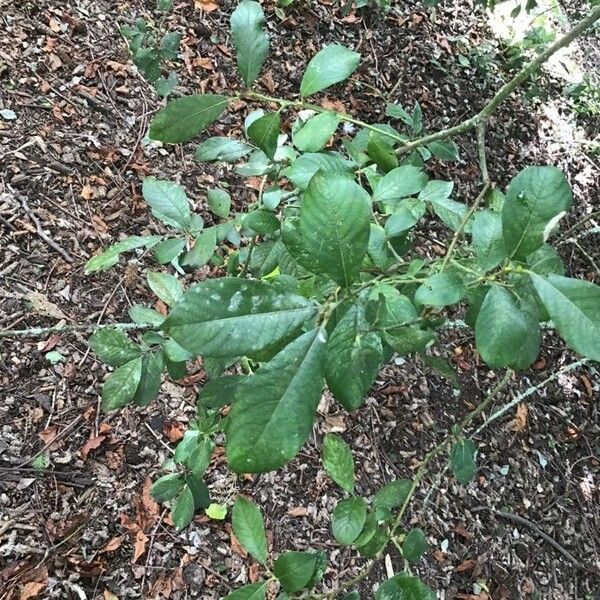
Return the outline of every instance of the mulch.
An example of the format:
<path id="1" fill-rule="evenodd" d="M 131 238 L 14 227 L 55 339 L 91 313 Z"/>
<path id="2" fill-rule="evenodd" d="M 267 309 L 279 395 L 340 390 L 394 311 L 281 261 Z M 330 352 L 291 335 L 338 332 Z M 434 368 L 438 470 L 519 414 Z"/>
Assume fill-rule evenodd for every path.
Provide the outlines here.
<path id="1" fill-rule="evenodd" d="M 155 21 L 154 1 L 28 0 L 5 4 L 0 14 L 0 108 L 15 111 L 16 120 L 0 120 L 0 328 L 122 321 L 132 303 L 153 303 L 143 280 L 148 257 L 129 257 L 107 273 L 85 276 L 85 260 L 123 235 L 159 232 L 141 199 L 141 180 L 149 175 L 180 180 L 207 221 L 205 191 L 225 180 L 240 211 L 257 193 L 226 167 L 194 163 L 194 144 L 164 148 L 145 139 L 147 124 L 162 102 L 134 69 L 116 25 L 142 16 Z M 260 577 L 260 569 L 237 544 L 229 523 L 198 515 L 190 527 L 177 533 L 163 508 L 150 499 L 149 487 L 195 412 L 195 396 L 203 378 L 198 363 L 183 384 L 167 381 L 152 406 L 104 414 L 99 409 L 99 389 L 107 371 L 88 350 L 84 334 L 64 334 L 40 339 L 3 339 L 0 348 L 0 598 L 221 598 L 235 587 Z M 427 477 L 405 521 L 426 531 L 430 549 L 413 570 L 446 599 L 600 598 L 600 374 L 588 364 L 558 378 L 478 436 L 479 468 L 475 482 L 460 487 L 447 472 Z M 239 492 L 253 498 L 265 511 L 271 551 L 321 549 L 328 552 L 327 589 L 356 573 L 362 564 L 353 551 L 334 543 L 328 517 L 341 494 L 323 472 L 320 449 L 324 432 L 337 431 L 353 446 L 357 467 L 358 492 L 368 496 L 392 478 L 411 477 L 427 450 L 484 397 L 499 376 L 480 363 L 468 331 L 445 331 L 435 352 L 449 359 L 461 379 L 459 392 L 415 356 L 392 362 L 383 369 L 363 409 L 348 415 L 325 394 L 313 436 L 296 460 L 276 473 L 240 478 L 227 471 L 223 454 L 216 452 L 207 477 L 215 501 L 231 503 Z M 282 20 L 266 5 L 272 50 L 260 81 L 262 91 L 289 98 L 297 91 L 305 63 L 322 45 L 334 41 L 360 50 L 364 60 L 351 82 L 317 98 L 336 102 L 366 122 L 385 122 L 385 100 L 409 106 L 419 100 L 430 132 L 456 123 L 478 110 L 508 76 L 499 44 L 493 40 L 482 11 L 461 0 L 431 13 L 415 1 L 402 2 L 386 15 L 370 8 L 344 17 L 335 2 L 295 2 Z M 491 121 L 487 141 L 491 179 L 502 189 L 524 165 L 555 164 L 565 171 L 574 189 L 574 211 L 565 218 L 565 229 L 600 206 L 600 158 L 581 138 L 598 141 L 600 125 L 593 115 L 576 115 L 562 83 L 544 74 L 533 83 L 548 94 L 540 99 L 528 88 L 515 95 Z M 225 92 L 238 87 L 227 22 L 235 2 L 177 2 L 165 25 L 183 34 L 179 92 Z M 468 202 L 476 196 L 479 176 L 474 139 L 460 138 L 460 163 L 431 162 L 431 177 L 454 180 L 457 199 Z M 497 407 L 576 359 L 550 331 L 537 364 L 512 380 Z M 589 234 L 559 247 L 570 274 L 599 283 L 597 239 L 593 218 L 584 226 Z M 373 585 L 404 567 L 392 549 L 389 558 L 362 585 L 363 598 L 373 597 Z M 592 71 L 600 62 L 598 37 L 581 40 L 576 57 L 582 67 Z M 241 104 L 209 131 L 215 135 L 239 131 L 247 106 Z M 538 534 L 542 530 L 579 561 L 575 565 Z M 449 233 L 432 221 L 428 239 L 445 239 Z M 45 356 L 58 351 L 63 358 L 53 364 Z M 515 521 L 498 513 L 510 513 L 528 521 Z M 214 275 L 208 268 L 196 277 Z"/>

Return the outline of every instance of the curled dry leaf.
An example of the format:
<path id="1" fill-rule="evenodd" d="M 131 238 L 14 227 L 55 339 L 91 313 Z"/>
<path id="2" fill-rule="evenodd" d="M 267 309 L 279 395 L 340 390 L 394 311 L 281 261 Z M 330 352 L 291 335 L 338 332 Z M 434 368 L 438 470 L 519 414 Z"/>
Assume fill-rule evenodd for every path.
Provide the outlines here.
<path id="1" fill-rule="evenodd" d="M 517 410 L 515 418 L 512 423 L 511 428 L 513 431 L 518 432 L 523 431 L 527 425 L 528 413 L 528 406 L 524 403 L 522 403 L 517 406 Z"/>

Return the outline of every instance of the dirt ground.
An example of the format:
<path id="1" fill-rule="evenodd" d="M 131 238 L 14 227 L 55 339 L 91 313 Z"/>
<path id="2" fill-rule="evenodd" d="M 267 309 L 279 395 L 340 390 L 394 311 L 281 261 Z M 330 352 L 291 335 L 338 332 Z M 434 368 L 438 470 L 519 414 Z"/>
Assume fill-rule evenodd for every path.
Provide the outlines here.
<path id="1" fill-rule="evenodd" d="M 141 16 L 155 21 L 154 0 L 109 2 L 105 0 L 0 0 L 0 108 L 14 111 L 16 119 L 0 119 L 0 328 L 121 321 L 132 303 L 153 302 L 144 283 L 147 259 L 131 257 L 105 274 L 85 276 L 85 260 L 123 235 L 155 232 L 141 197 L 141 180 L 150 174 L 181 181 L 200 210 L 207 190 L 220 179 L 229 181 L 236 206 L 242 207 L 257 193 L 225 168 L 193 162 L 194 144 L 164 148 L 144 140 L 149 120 L 163 103 L 136 72 L 117 26 Z M 158 399 L 146 409 L 127 409 L 107 415 L 99 410 L 99 388 L 107 371 L 88 351 L 85 334 L 63 334 L 40 339 L 0 339 L 0 598 L 222 598 L 234 587 L 257 578 L 257 565 L 232 541 L 230 524 L 199 515 L 188 529 L 176 533 L 162 507 L 150 500 L 149 486 L 195 411 L 195 396 L 204 376 L 197 364 L 182 383 L 165 382 Z M 406 519 L 426 531 L 430 549 L 413 570 L 445 599 L 600 599 L 600 373 L 589 363 L 563 375 L 527 398 L 523 404 L 478 435 L 479 467 L 476 480 L 463 488 L 445 473 L 427 479 Z M 471 335 L 464 330 L 444 333 L 435 353 L 449 358 L 459 373 L 459 393 L 417 358 L 398 359 L 383 369 L 364 407 L 350 415 L 325 396 L 313 437 L 296 460 L 277 473 L 241 478 L 227 472 L 222 454 L 216 455 L 207 477 L 215 500 L 228 503 L 241 491 L 263 507 L 272 551 L 322 549 L 330 555 L 326 589 L 353 575 L 362 564 L 353 551 L 336 545 L 330 533 L 329 513 L 341 495 L 322 470 L 320 446 L 324 432 L 337 431 L 352 445 L 357 464 L 358 492 L 368 495 L 390 479 L 411 476 L 422 458 L 451 425 L 481 400 L 500 375 L 478 362 Z M 286 98 L 295 94 L 306 62 L 325 43 L 335 41 L 360 50 L 364 60 L 351 82 L 319 98 L 340 101 L 346 110 L 369 122 L 385 122 L 385 98 L 409 106 L 420 101 L 428 131 L 457 123 L 479 109 L 510 74 L 482 12 L 466 0 L 449 2 L 434 14 L 415 1 L 398 2 L 388 14 L 369 9 L 343 17 L 337 3 L 296 1 L 282 21 L 265 2 L 272 50 L 260 81 L 261 90 Z M 599 116 L 579 111 L 562 83 L 544 75 L 515 95 L 491 121 L 488 136 L 490 176 L 501 189 L 522 166 L 552 163 L 566 171 L 574 190 L 574 211 L 565 219 L 564 230 L 600 208 Z M 180 92 L 221 92 L 238 86 L 227 22 L 235 3 L 224 0 L 217 3 L 178 1 L 165 25 L 183 33 Z M 600 284 L 597 217 L 581 227 L 587 234 L 559 247 L 570 275 Z M 577 359 L 548 331 L 542 355 L 533 368 L 518 375 L 496 401 L 498 406 Z M 454 180 L 459 201 L 474 200 L 479 175 L 473 138 L 459 138 L 460 163 L 430 163 L 431 176 Z M 590 73 L 600 62 L 599 35 L 582 40 L 574 59 Z M 243 105 L 210 129 L 214 135 L 239 130 L 247 107 Z M 373 586 L 387 576 L 382 565 L 362 585 L 363 598 L 373 597 Z M 442 239 L 448 233 L 432 222 L 429 237 Z M 553 538 L 574 560 L 569 559 L 539 533 Z M 569 2 L 572 19 L 587 4 Z M 53 364 L 45 354 L 57 350 L 63 359 Z M 526 523 L 497 514 L 497 510 L 524 518 Z M 391 569 L 403 569 L 390 550 Z"/>

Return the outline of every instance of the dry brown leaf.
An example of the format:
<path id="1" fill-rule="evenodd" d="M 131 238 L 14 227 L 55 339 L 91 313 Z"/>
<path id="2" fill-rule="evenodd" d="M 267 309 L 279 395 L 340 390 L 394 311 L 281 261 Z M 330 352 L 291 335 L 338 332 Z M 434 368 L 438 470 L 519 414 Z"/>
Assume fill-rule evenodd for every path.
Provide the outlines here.
<path id="1" fill-rule="evenodd" d="M 323 429 L 325 433 L 335 433 L 344 432 L 346 429 L 346 425 L 343 416 L 339 415 L 333 415 L 335 416 L 328 415 L 325 419 Z"/>
<path id="2" fill-rule="evenodd" d="M 248 576 L 251 583 L 255 583 L 258 581 L 259 575 L 259 567 L 258 563 L 252 563 L 249 568 L 248 571 Z"/>
<path id="3" fill-rule="evenodd" d="M 67 315 L 55 304 L 49 301 L 45 295 L 35 291 L 31 291 L 24 296 L 26 300 L 30 302 L 34 311 L 42 315 L 54 318 L 60 320 L 68 320 Z"/>
<path id="4" fill-rule="evenodd" d="M 80 193 L 80 197 L 86 200 L 91 200 L 94 195 L 94 191 L 93 189 L 90 185 L 86 184 L 82 187 L 82 189 Z"/>
<path id="5" fill-rule="evenodd" d="M 528 413 L 528 406 L 524 403 L 522 403 L 517 406 L 516 416 L 512 423 L 511 428 L 513 431 L 518 432 L 523 431 L 527 425 Z"/>
<path id="6" fill-rule="evenodd" d="M 106 440 L 107 436 L 105 435 L 100 435 L 89 438 L 80 450 L 81 456 L 84 462 L 86 461 L 89 454 L 92 450 L 98 448 Z"/>
<path id="7" fill-rule="evenodd" d="M 119 598 L 109 590 L 104 590 L 103 595 L 104 600 L 119 600 Z"/>
<path id="8" fill-rule="evenodd" d="M 194 4 L 197 9 L 202 10 L 206 12 L 211 12 L 218 9 L 220 7 L 216 3 L 211 0 L 194 0 Z"/>
<path id="9" fill-rule="evenodd" d="M 141 530 L 137 532 L 135 541 L 134 546 L 134 554 L 132 559 L 132 563 L 136 563 L 139 558 L 145 553 L 147 544 L 149 539 L 147 535 Z"/>
<path id="10" fill-rule="evenodd" d="M 163 434 L 168 438 L 170 442 L 178 442 L 183 438 L 185 430 L 185 426 L 182 424 L 174 421 L 166 420 L 163 424 Z"/>
<path id="11" fill-rule="evenodd" d="M 292 508 L 287 512 L 288 516 L 295 517 L 303 517 L 308 515 L 308 511 L 306 507 L 300 506 Z"/>
<path id="12" fill-rule="evenodd" d="M 34 582 L 27 582 L 21 591 L 20 600 L 26 600 L 37 597 L 40 593 L 46 589 L 48 583 Z"/>
<path id="13" fill-rule="evenodd" d="M 151 524 L 153 524 L 158 520 L 160 512 L 158 503 L 151 496 L 152 481 L 148 476 L 144 483 L 141 501 L 143 509 L 145 513 L 146 520 Z"/>
<path id="14" fill-rule="evenodd" d="M 591 398 L 593 397 L 593 389 L 589 379 L 584 375 L 580 376 L 586 390 L 587 395 Z"/>
<path id="15" fill-rule="evenodd" d="M 38 437 L 47 445 L 52 443 L 56 438 L 58 434 L 58 425 L 53 425 L 43 430 L 38 433 Z"/>
<path id="16" fill-rule="evenodd" d="M 110 539 L 99 551 L 99 553 L 103 553 L 112 552 L 118 549 L 122 545 L 124 538 L 123 534 L 120 536 L 116 536 Z"/>
<path id="17" fill-rule="evenodd" d="M 248 553 L 240 544 L 232 530 L 230 530 L 230 541 L 232 552 L 233 552 L 244 558 L 248 558 Z"/>
<path id="18" fill-rule="evenodd" d="M 474 569 L 478 562 L 474 559 L 468 559 L 463 561 L 453 570 L 456 572 L 462 572 Z"/>

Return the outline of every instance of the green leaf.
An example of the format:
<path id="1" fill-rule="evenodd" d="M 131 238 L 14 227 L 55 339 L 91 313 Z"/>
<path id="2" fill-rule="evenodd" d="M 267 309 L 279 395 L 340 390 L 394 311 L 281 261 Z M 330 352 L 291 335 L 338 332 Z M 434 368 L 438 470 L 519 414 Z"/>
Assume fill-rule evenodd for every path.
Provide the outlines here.
<path id="1" fill-rule="evenodd" d="M 88 260 L 85 266 L 85 273 L 88 274 L 99 271 L 103 271 L 117 264 L 121 253 L 142 247 L 150 248 L 162 240 L 162 236 L 131 236 L 114 244 L 100 254 L 95 256 Z"/>
<path id="2" fill-rule="evenodd" d="M 532 281 L 538 295 L 558 331 L 570 347 L 583 356 L 600 362 L 600 287 L 586 281 L 568 278 L 552 274 L 545 278 L 535 274 L 531 274 Z"/>
<path id="3" fill-rule="evenodd" d="M 387 173 L 379 182 L 374 189 L 373 202 L 388 202 L 393 201 L 416 194 L 425 188 L 428 179 L 426 174 L 420 168 L 410 165 L 406 165 L 394 169 Z"/>
<path id="4" fill-rule="evenodd" d="M 137 389 L 142 375 L 142 358 L 138 357 L 119 367 L 108 377 L 104 383 L 102 391 L 102 406 L 104 410 L 108 411 L 123 407 L 134 398 Z"/>
<path id="5" fill-rule="evenodd" d="M 323 148 L 331 138 L 335 132 L 339 124 L 340 120 L 336 113 L 328 111 L 314 115 L 298 130 L 292 133 L 292 140 L 294 145 L 302 152 L 317 152 Z"/>
<path id="6" fill-rule="evenodd" d="M 210 504 L 210 493 L 205 483 L 199 478 L 192 476 L 187 476 L 186 483 L 192 492 L 194 499 L 194 508 L 197 510 L 208 507 Z"/>
<path id="7" fill-rule="evenodd" d="M 362 545 L 357 548 L 361 556 L 368 558 L 374 558 L 380 554 L 388 544 L 389 540 L 388 534 L 385 528 L 378 528 L 375 533 L 368 542 Z"/>
<path id="8" fill-rule="evenodd" d="M 332 153 L 307 153 L 300 156 L 286 169 L 281 173 L 286 177 L 299 189 L 304 190 L 308 187 L 310 181 L 317 171 L 321 171 L 323 174 L 332 175 L 344 175 L 351 179 L 353 176 L 351 169 L 352 163 L 341 158 L 338 154 Z"/>
<path id="9" fill-rule="evenodd" d="M 477 449 L 475 445 L 470 439 L 462 438 L 453 445 L 450 454 L 450 463 L 452 471 L 457 480 L 463 485 L 467 485 L 472 480 L 475 475 L 476 469 L 476 465 L 475 458 Z"/>
<path id="10" fill-rule="evenodd" d="M 273 571 L 284 590 L 291 593 L 299 591 L 307 585 L 313 574 L 316 565 L 317 555 L 312 553 L 302 552 L 287 552 L 280 555 L 275 562 Z"/>
<path id="11" fill-rule="evenodd" d="M 349 493 L 353 493 L 355 482 L 355 473 L 354 462 L 350 448 L 342 438 L 335 434 L 327 434 L 324 439 L 323 448 L 323 457 L 324 467 L 328 475 L 343 489 Z"/>
<path id="12" fill-rule="evenodd" d="M 418 198 L 422 201 L 431 203 L 442 202 L 450 197 L 454 188 L 454 182 L 450 181 L 436 180 L 430 180 L 419 194 Z"/>
<path id="13" fill-rule="evenodd" d="M 507 191 L 502 211 L 503 234 L 508 256 L 523 259 L 536 250 L 543 244 L 562 215 L 570 208 L 572 201 L 572 194 L 570 186 L 563 173 L 556 167 L 543 166 L 545 167 L 529 167 L 520 172 L 511 182 Z"/>
<path id="14" fill-rule="evenodd" d="M 205 514 L 210 518 L 214 520 L 225 520 L 227 513 L 227 506 L 222 504 L 212 503 L 205 510 Z"/>
<path id="15" fill-rule="evenodd" d="M 112 328 L 103 328 L 98 330 L 90 337 L 89 342 L 90 347 L 97 355 L 101 361 L 111 366 L 118 367 L 140 356 L 141 352 L 141 348 L 127 337 L 122 331 Z"/>
<path id="16" fill-rule="evenodd" d="M 198 443 L 189 456 L 186 461 L 186 465 L 198 479 L 205 473 L 208 468 L 215 446 L 211 439 L 207 438 L 203 438 Z"/>
<path id="17" fill-rule="evenodd" d="M 243 547 L 261 564 L 265 565 L 268 557 L 267 541 L 264 522 L 260 509 L 251 501 L 239 495 L 232 509 L 232 525 L 235 536 Z"/>
<path id="18" fill-rule="evenodd" d="M 207 194 L 207 202 L 211 211 L 217 216 L 223 218 L 227 218 L 230 212 L 231 206 L 231 198 L 229 193 L 221 189 L 216 188 L 208 191 Z"/>
<path id="19" fill-rule="evenodd" d="M 463 298 L 466 293 L 466 289 L 461 279 L 457 275 L 450 273 L 439 273 L 429 277 L 417 290 L 415 294 L 415 302 L 422 305 L 441 307 L 452 305 L 458 303 Z"/>
<path id="20" fill-rule="evenodd" d="M 247 214 L 243 220 L 243 226 L 248 228 L 261 235 L 270 234 L 280 229 L 280 223 L 276 216 L 270 211 L 261 209 L 257 209 Z"/>
<path id="21" fill-rule="evenodd" d="M 293 244 L 288 245 L 289 237 L 286 241 L 286 230 L 284 229 L 283 241 L 301 265 L 315 273 L 328 275 L 339 284 L 347 287 L 357 278 L 366 252 L 369 239 L 371 214 L 369 196 L 365 190 L 348 178 L 319 172 L 312 178 L 304 196 L 300 212 L 298 235 L 302 250 L 300 255 L 294 255 Z"/>
<path id="22" fill-rule="evenodd" d="M 382 358 L 382 347 L 381 340 L 377 334 L 369 332 L 362 305 L 354 303 L 336 325 L 328 340 L 324 368 L 324 373 L 327 384 L 336 399 L 349 411 L 356 409 L 362 404 L 364 396 L 369 390 L 377 376 Z"/>
<path id="23" fill-rule="evenodd" d="M 437 216 L 453 231 L 457 231 L 468 213 L 468 207 L 464 204 L 448 198 L 444 199 L 440 198 L 430 202 L 432 207 Z M 468 233 L 471 229 L 471 220 L 464 226 L 464 231 Z"/>
<path id="24" fill-rule="evenodd" d="M 359 592 L 355 591 L 352 591 L 344 596 L 342 599 L 343 600 L 360 600 L 360 596 Z"/>
<path id="25" fill-rule="evenodd" d="M 547 244 L 544 244 L 534 252 L 528 256 L 526 260 L 530 270 L 539 275 L 544 276 L 554 274 L 564 276 L 565 270 L 562 260 L 556 249 Z"/>
<path id="26" fill-rule="evenodd" d="M 257 582 L 255 583 L 249 584 L 235 590 L 226 596 L 223 600 L 265 600 L 267 588 L 268 588 L 268 582 Z"/>
<path id="27" fill-rule="evenodd" d="M 191 287 L 172 310 L 162 328 L 181 345 L 193 354 L 221 358 L 254 354 L 296 332 L 305 322 L 316 314 L 316 307 L 301 296 L 280 291 L 268 283 L 237 278 L 223 278 L 201 282 Z"/>
<path id="28" fill-rule="evenodd" d="M 202 142 L 197 148 L 194 154 L 194 158 L 201 162 L 217 161 L 230 162 L 234 162 L 247 155 L 253 150 L 253 146 L 241 141 L 226 137 L 212 137 Z"/>
<path id="29" fill-rule="evenodd" d="M 327 554 L 323 551 L 316 551 L 314 553 L 316 557 L 316 561 L 315 568 L 312 575 L 310 580 L 306 585 L 307 588 L 313 588 L 323 577 L 327 568 Z"/>
<path id="30" fill-rule="evenodd" d="M 257 77 L 269 51 L 269 39 L 264 30 L 265 18 L 261 5 L 257 2 L 246 0 L 242 0 L 230 17 L 230 22 L 233 41 L 236 50 L 238 70 L 246 86 L 250 87 Z"/>
<path id="31" fill-rule="evenodd" d="M 424 352 L 427 347 L 435 338 L 435 334 L 428 330 L 422 330 L 415 326 L 409 327 L 407 326 L 385 331 L 383 333 L 383 338 L 387 345 L 393 349 L 398 355 L 402 356 L 413 353 L 420 352 Z"/>
<path id="32" fill-rule="evenodd" d="M 393 103 L 386 103 L 386 115 L 396 119 L 400 119 L 403 123 L 409 127 L 413 128 L 413 119 L 411 115 L 401 106 L 397 104 Z"/>
<path id="33" fill-rule="evenodd" d="M 231 469 L 237 472 L 265 472 L 277 469 L 285 464 L 295 456 L 311 433 L 315 414 L 322 392 L 321 362 L 326 338 L 321 330 L 313 330 L 304 334 L 290 344 L 239 386 L 235 399 L 228 417 L 227 438 L 227 458 Z"/>
<path id="34" fill-rule="evenodd" d="M 155 294 L 169 306 L 174 306 L 183 295 L 183 288 L 179 280 L 174 276 L 167 273 L 157 272 L 147 272 L 147 281 L 150 288 Z"/>
<path id="35" fill-rule="evenodd" d="M 367 147 L 368 155 L 385 174 L 398 166 L 398 159 L 391 143 L 388 142 L 386 138 L 378 135 L 374 135 L 370 139 Z"/>
<path id="36" fill-rule="evenodd" d="M 176 499 L 173 505 L 171 516 L 176 528 L 180 530 L 189 525 L 193 518 L 195 510 L 195 501 L 192 490 L 186 485 L 183 490 Z"/>
<path id="37" fill-rule="evenodd" d="M 427 149 L 437 158 L 444 161 L 457 161 L 459 158 L 459 153 L 458 148 L 454 142 L 450 141 L 435 141 L 427 144 Z"/>
<path id="38" fill-rule="evenodd" d="M 173 473 L 161 477 L 152 485 L 151 492 L 152 498 L 157 502 L 162 503 L 172 499 L 180 493 L 185 484 L 185 479 L 181 474 Z"/>
<path id="39" fill-rule="evenodd" d="M 141 305 L 135 304 L 128 311 L 129 316 L 136 324 L 149 324 L 158 327 L 163 323 L 165 317 L 155 310 Z"/>
<path id="40" fill-rule="evenodd" d="M 179 463 L 184 463 L 195 449 L 198 444 L 200 433 L 200 431 L 196 429 L 190 429 L 185 432 L 183 437 L 179 442 L 176 448 L 173 458 L 174 462 Z"/>
<path id="41" fill-rule="evenodd" d="M 416 224 L 422 218 L 426 211 L 426 206 L 424 202 L 413 198 L 400 200 L 392 214 L 385 223 L 385 231 L 388 238 L 398 237 L 402 235 Z"/>
<path id="42" fill-rule="evenodd" d="M 162 351 L 145 353 L 142 359 L 142 370 L 139 384 L 132 401 L 139 406 L 146 406 L 156 397 L 160 389 L 161 383 L 161 377 L 164 365 L 163 356 Z"/>
<path id="43" fill-rule="evenodd" d="M 435 592 L 428 587 L 416 577 L 402 574 L 393 577 L 387 580 L 380 585 L 375 595 L 375 600 L 436 600 L 437 596 Z"/>
<path id="44" fill-rule="evenodd" d="M 199 405 L 208 408 L 220 408 L 233 402 L 235 394 L 239 386 L 247 376 L 243 375 L 231 375 L 217 378 L 207 382 L 200 391 L 197 397 L 197 401 Z"/>
<path id="45" fill-rule="evenodd" d="M 361 532 L 365 524 L 367 513 L 365 501 L 359 497 L 343 499 L 336 506 L 332 514 L 332 529 L 334 537 L 340 544 L 349 545 L 355 541 Z"/>
<path id="46" fill-rule="evenodd" d="M 402 544 L 402 556 L 408 561 L 412 563 L 418 561 L 426 550 L 428 545 L 424 532 L 419 528 L 413 528 L 407 535 Z"/>
<path id="47" fill-rule="evenodd" d="M 178 83 L 177 74 L 172 70 L 167 77 L 161 77 L 157 79 L 154 83 L 154 87 L 157 94 L 165 99 L 172 94 Z"/>
<path id="48" fill-rule="evenodd" d="M 509 291 L 501 286 L 494 284 L 490 288 L 479 310 L 475 326 L 475 334 L 476 346 L 483 360 L 492 368 L 510 367 L 516 369 L 524 369 L 534 362 L 539 352 L 540 338 L 539 324 L 534 316 L 529 312 L 521 309 Z"/>
<path id="49" fill-rule="evenodd" d="M 399 480 L 395 480 L 385 485 L 377 491 L 373 498 L 373 508 L 380 509 L 392 510 L 403 505 L 409 496 L 413 485 L 413 481 L 406 479 Z"/>
<path id="50" fill-rule="evenodd" d="M 361 532 L 358 537 L 354 540 L 353 544 L 357 549 L 365 545 L 371 541 L 377 532 L 378 528 L 377 520 L 375 512 L 369 512 L 367 515 L 364 526 Z"/>
<path id="51" fill-rule="evenodd" d="M 325 47 L 314 56 L 309 63 L 301 81 L 300 90 L 301 97 L 306 97 L 318 92 L 346 79 L 357 69 L 360 59 L 360 54 L 356 53 L 341 45 L 333 44 Z"/>
<path id="52" fill-rule="evenodd" d="M 499 213 L 488 210 L 483 210 L 475 215 L 473 222 L 472 233 L 472 240 L 479 266 L 486 271 L 492 270 L 500 264 L 506 257 L 506 252 L 502 230 L 502 219 Z"/>
<path id="53" fill-rule="evenodd" d="M 251 141 L 255 143 L 270 159 L 274 158 L 277 147 L 278 139 L 281 128 L 281 120 L 279 112 L 274 113 L 268 113 L 252 122 L 252 124 L 248 127 L 247 134 Z"/>
<path id="54" fill-rule="evenodd" d="M 190 140 L 218 118 L 228 105 L 230 99 L 224 96 L 207 94 L 205 95 L 191 95 L 172 100 L 155 116 L 150 125 L 149 135 L 150 139 L 156 140 L 166 143 L 182 143 Z"/>
<path id="55" fill-rule="evenodd" d="M 184 255 L 180 261 L 181 266 L 188 266 L 194 268 L 198 268 L 207 264 L 213 256 L 217 242 L 217 232 L 216 227 L 211 227 L 206 229 L 196 237 L 193 247 Z"/>
<path id="56" fill-rule="evenodd" d="M 185 248 L 186 242 L 184 238 L 170 238 L 162 241 L 154 247 L 154 257 L 159 264 L 165 264 L 169 263 L 178 257 Z"/>

